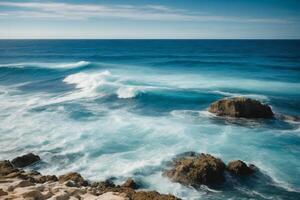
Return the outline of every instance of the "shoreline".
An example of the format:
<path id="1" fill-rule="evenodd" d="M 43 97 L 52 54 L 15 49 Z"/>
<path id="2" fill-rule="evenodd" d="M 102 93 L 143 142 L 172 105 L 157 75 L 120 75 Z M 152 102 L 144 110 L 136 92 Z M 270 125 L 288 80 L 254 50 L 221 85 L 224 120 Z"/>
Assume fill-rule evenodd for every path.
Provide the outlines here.
<path id="1" fill-rule="evenodd" d="M 17 168 L 12 165 L 10 161 L 6 160 L 0 162 L 0 199 L 10 200 L 13 199 L 25 199 L 42 200 L 46 199 L 61 200 L 75 199 L 96 200 L 154 200 L 180 200 L 180 199 L 170 194 L 161 194 L 156 191 L 151 191 L 139 190 L 133 179 L 128 178 L 126 182 L 121 185 L 116 185 L 108 180 L 100 182 L 90 182 L 86 180 L 77 172 L 70 172 L 58 177 L 54 175 L 43 175 L 37 171 L 26 171 L 20 168 Z"/>

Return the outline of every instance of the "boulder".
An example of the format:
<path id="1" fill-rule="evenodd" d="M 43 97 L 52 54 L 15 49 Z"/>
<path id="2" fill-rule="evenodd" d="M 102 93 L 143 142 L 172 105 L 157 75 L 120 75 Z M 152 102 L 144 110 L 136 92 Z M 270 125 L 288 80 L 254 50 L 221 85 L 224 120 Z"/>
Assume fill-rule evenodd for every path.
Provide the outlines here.
<path id="1" fill-rule="evenodd" d="M 31 153 L 18 157 L 14 158 L 11 162 L 14 167 L 20 168 L 28 166 L 33 164 L 39 161 L 40 161 L 40 157 L 39 156 L 32 153 Z"/>
<path id="2" fill-rule="evenodd" d="M 7 175 L 11 173 L 15 172 L 15 170 L 13 166 L 10 161 L 6 160 L 2 160 L 4 161 L 0 161 L 0 175 L 3 176 Z"/>
<path id="3" fill-rule="evenodd" d="M 230 162 L 229 162 L 227 166 L 227 171 L 228 171 L 232 174 L 239 176 L 243 176 L 252 174 L 255 170 L 255 166 L 253 165 L 246 166 L 248 165 L 244 162 L 240 160 L 235 160 Z"/>
<path id="4" fill-rule="evenodd" d="M 224 181 L 224 171 L 226 167 L 223 161 L 208 154 L 193 154 L 193 156 L 180 157 L 174 160 L 172 164 L 172 168 L 164 172 L 164 175 L 168 177 L 173 181 L 178 182 L 184 185 L 188 185 L 196 187 L 202 184 L 209 185 L 213 185 Z"/>
<path id="5" fill-rule="evenodd" d="M 240 118 L 273 118 L 274 114 L 271 108 L 271 107 L 256 100 L 244 97 L 236 97 L 232 98 L 227 98 L 219 100 L 211 104 L 208 110 L 208 111 L 217 115 L 218 116 L 226 116 Z"/>
<path id="6" fill-rule="evenodd" d="M 73 172 L 72 172 L 59 176 L 59 178 L 58 179 L 60 183 L 63 183 L 69 181 L 73 181 L 76 185 L 77 186 L 87 186 L 88 184 L 89 183 L 85 180 L 84 179 L 79 173 Z"/>
<path id="7" fill-rule="evenodd" d="M 137 185 L 133 179 L 132 178 L 128 178 L 125 182 L 125 183 L 122 184 L 121 187 L 125 187 L 135 189 L 137 189 Z"/>

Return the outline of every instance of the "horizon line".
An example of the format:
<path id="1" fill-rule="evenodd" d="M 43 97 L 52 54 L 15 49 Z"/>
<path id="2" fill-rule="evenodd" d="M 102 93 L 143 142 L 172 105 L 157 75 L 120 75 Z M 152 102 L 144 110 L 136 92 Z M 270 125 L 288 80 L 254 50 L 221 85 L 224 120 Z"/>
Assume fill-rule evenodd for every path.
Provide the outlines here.
<path id="1" fill-rule="evenodd" d="M 0 38 L 0 40 L 300 40 L 300 38 Z"/>

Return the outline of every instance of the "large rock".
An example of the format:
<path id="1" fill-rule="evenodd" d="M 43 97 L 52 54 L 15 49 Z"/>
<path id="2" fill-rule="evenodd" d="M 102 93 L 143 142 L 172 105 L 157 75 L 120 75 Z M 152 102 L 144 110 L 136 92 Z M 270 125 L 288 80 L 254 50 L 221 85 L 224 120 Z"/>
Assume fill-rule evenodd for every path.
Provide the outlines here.
<path id="1" fill-rule="evenodd" d="M 15 171 L 13 166 L 10 161 L 6 160 L 2 160 L 4 161 L 0 161 L 0 175 L 3 176 L 7 175 Z"/>
<path id="2" fill-rule="evenodd" d="M 171 169 L 164 172 L 164 175 L 168 176 L 172 181 L 178 182 L 184 185 L 190 185 L 196 187 L 202 184 L 209 185 L 213 185 L 220 182 L 224 181 L 224 171 L 226 167 L 223 161 L 208 154 L 190 154 L 191 156 L 180 157 L 174 160 L 172 164 L 173 165 Z"/>
<path id="3" fill-rule="evenodd" d="M 58 179 L 60 183 L 68 182 L 69 181 L 73 181 L 75 184 L 75 186 L 87 186 L 88 184 L 89 183 L 85 180 L 84 179 L 79 173 L 73 172 L 72 172 L 59 176 L 59 178 Z"/>
<path id="4" fill-rule="evenodd" d="M 12 163 L 14 167 L 20 168 L 28 166 L 33 164 L 39 161 L 40 161 L 40 157 L 39 156 L 32 153 L 30 153 L 19 157 L 17 157 L 10 162 Z"/>
<path id="5" fill-rule="evenodd" d="M 252 174 L 255 170 L 255 166 L 253 165 L 251 165 L 247 166 L 247 164 L 240 160 L 235 160 L 230 162 L 229 162 L 227 166 L 227 170 L 232 174 L 240 176 L 243 176 Z"/>
<path id="6" fill-rule="evenodd" d="M 211 104 L 208 110 L 209 112 L 214 113 L 219 116 L 225 116 L 243 118 L 273 118 L 274 114 L 269 106 L 258 101 L 253 99 L 242 97 L 233 97 L 235 98 L 230 98 L 222 99 Z"/>

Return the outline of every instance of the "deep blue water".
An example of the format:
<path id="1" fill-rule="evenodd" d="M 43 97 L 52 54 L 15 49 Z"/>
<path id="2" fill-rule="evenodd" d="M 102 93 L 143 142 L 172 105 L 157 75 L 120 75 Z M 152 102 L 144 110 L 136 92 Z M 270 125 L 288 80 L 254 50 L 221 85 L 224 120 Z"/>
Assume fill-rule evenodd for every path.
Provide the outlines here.
<path id="1" fill-rule="evenodd" d="M 9 159 L 28 152 L 34 152 L 42 157 L 43 162 L 34 167 L 43 173 L 60 174 L 69 171 L 77 171 L 91 180 L 102 180 L 113 177 L 117 184 L 128 177 L 134 177 L 143 188 L 172 194 L 187 199 L 300 199 L 300 134 L 299 123 L 279 120 L 234 120 L 215 117 L 206 111 L 210 103 L 223 97 L 240 96 L 250 97 L 271 105 L 276 114 L 300 115 L 300 40 L 295 40 L 0 40 L 0 159 Z M 171 158 L 186 151 L 207 152 L 220 158 L 227 162 L 236 158 L 259 166 L 260 172 L 250 178 L 241 180 L 229 177 L 226 182 L 218 188 L 211 189 L 204 187 L 197 190 L 174 183 L 161 176 L 162 169 Z"/>

